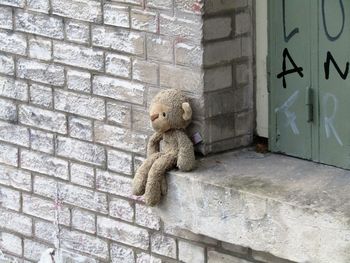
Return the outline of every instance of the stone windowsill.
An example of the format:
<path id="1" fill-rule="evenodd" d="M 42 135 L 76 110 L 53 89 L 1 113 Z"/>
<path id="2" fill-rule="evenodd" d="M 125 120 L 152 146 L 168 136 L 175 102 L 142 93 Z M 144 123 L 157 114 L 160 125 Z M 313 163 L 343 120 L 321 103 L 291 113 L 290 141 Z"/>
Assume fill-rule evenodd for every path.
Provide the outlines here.
<path id="1" fill-rule="evenodd" d="M 298 262 L 323 263 L 341 263 L 350 262 L 350 172 L 336 168 L 275 154 L 258 154 L 250 150 L 246 149 L 201 159 L 198 168 L 192 173 L 171 172 L 168 177 L 169 187 L 168 194 L 157 210 L 165 222 L 187 229 L 193 232 L 238 245 L 270 253 L 276 256 Z"/>

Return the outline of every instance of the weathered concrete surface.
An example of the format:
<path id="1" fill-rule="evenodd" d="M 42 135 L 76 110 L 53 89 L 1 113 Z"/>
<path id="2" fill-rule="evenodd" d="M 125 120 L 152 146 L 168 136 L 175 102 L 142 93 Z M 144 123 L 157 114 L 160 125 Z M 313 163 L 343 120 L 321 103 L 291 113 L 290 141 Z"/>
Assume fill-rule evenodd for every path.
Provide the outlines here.
<path id="1" fill-rule="evenodd" d="M 268 252 L 276 256 L 298 262 L 321 263 L 350 263 L 350 172 L 327 166 L 279 155 L 272 154 L 262 155 L 249 150 L 242 150 L 214 156 L 200 160 L 198 169 L 191 173 L 172 172 L 168 177 L 169 189 L 167 197 L 157 210 L 164 221 L 187 229 L 191 231 L 241 246 L 250 247 L 254 250 Z"/>

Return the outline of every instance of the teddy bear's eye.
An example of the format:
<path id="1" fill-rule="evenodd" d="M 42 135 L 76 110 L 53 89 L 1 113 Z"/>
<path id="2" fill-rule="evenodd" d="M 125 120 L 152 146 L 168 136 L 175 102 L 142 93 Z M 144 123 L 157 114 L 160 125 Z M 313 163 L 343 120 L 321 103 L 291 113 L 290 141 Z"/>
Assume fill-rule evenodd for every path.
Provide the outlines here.
<path id="1" fill-rule="evenodd" d="M 164 116 L 162 117 L 166 117 L 166 113 L 164 111 L 162 115 Z"/>

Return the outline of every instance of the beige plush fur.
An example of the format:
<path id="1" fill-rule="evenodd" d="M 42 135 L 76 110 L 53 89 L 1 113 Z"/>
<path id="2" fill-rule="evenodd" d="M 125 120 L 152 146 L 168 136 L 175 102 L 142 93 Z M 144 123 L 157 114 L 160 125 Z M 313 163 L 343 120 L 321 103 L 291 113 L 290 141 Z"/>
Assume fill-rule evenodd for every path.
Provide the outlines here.
<path id="1" fill-rule="evenodd" d="M 144 194 L 145 203 L 150 206 L 154 206 L 158 204 L 161 198 L 161 195 L 166 193 L 167 189 L 165 173 L 176 166 L 183 171 L 189 171 L 193 169 L 195 164 L 195 156 L 192 142 L 185 133 L 184 129 L 188 126 L 191 121 L 192 115 L 192 110 L 188 100 L 181 91 L 174 89 L 168 89 L 158 93 L 152 101 L 150 108 L 150 118 L 152 122 L 152 126 L 156 132 L 151 137 L 148 143 L 147 152 L 147 158 L 137 171 L 133 181 L 133 194 L 139 196 Z M 162 140 L 162 148 L 160 151 L 160 143 Z"/>

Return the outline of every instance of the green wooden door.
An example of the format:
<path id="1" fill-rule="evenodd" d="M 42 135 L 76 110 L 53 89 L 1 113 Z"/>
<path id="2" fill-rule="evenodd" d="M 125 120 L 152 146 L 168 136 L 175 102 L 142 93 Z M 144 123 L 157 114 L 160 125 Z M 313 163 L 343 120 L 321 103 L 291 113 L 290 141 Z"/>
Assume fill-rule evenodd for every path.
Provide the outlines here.
<path id="1" fill-rule="evenodd" d="M 350 49 L 350 1 L 342 0 L 321 0 L 319 7 L 319 60 L 321 64 L 319 68 L 319 94 L 320 116 L 320 137 L 319 141 L 320 153 L 320 161 L 324 163 L 330 164 L 346 168 L 350 168 L 350 80 L 348 75 L 349 69 Z"/>
<path id="2" fill-rule="evenodd" d="M 350 165 L 350 78 L 349 74 L 350 48 L 350 1 L 340 0 L 269 0 L 269 57 L 270 121 L 270 149 L 275 152 L 280 152 L 295 156 L 349 169 Z"/>
<path id="3" fill-rule="evenodd" d="M 312 50 L 311 25 L 312 1 L 298 0 L 271 0 L 269 9 L 270 45 L 269 53 L 270 69 L 270 81 L 269 85 L 270 89 L 270 147 L 272 151 L 285 153 L 290 155 L 308 159 L 312 159 L 312 124 L 309 119 L 308 108 L 306 101 L 313 85 L 311 76 L 312 60 L 311 54 Z"/>

